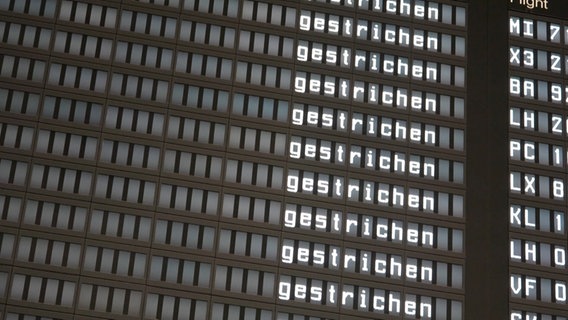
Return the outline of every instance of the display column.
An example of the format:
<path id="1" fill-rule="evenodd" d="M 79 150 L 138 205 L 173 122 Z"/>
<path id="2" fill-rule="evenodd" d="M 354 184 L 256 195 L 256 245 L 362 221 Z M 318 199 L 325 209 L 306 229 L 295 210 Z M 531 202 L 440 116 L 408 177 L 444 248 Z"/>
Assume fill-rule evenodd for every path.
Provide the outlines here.
<path id="1" fill-rule="evenodd" d="M 507 302 L 508 298 L 507 245 L 507 214 L 507 190 L 507 62 L 506 55 L 495 53 L 506 52 L 507 24 L 507 1 L 476 0 L 469 3 L 468 61 L 467 104 L 467 123 L 466 144 L 468 159 L 466 174 L 467 183 L 466 226 L 466 288 L 465 319 L 508 319 Z"/>
<path id="2" fill-rule="evenodd" d="M 509 165 L 509 244 L 510 319 L 535 319 L 566 320 L 568 316 L 566 250 L 567 246 L 566 217 L 567 208 L 566 187 L 567 176 L 566 147 L 566 132 L 567 78 L 566 59 L 568 4 L 564 1 L 545 1 L 529 5 L 522 2 L 511 3 L 509 14 L 509 136 L 510 142 Z"/>

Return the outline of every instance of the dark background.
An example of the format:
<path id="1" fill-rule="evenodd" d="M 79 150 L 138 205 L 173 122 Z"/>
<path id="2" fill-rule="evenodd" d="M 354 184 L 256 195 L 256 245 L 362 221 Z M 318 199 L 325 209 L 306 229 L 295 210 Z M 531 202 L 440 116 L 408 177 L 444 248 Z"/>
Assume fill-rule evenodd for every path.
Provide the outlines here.
<path id="1" fill-rule="evenodd" d="M 529 0 L 509 0 L 514 2 L 509 2 L 509 9 L 513 10 L 533 14 L 543 15 L 551 17 L 561 18 L 564 19 L 568 18 L 568 1 L 564 0 L 548 0 L 548 9 L 544 9 L 538 8 L 529 9 L 524 5 L 519 4 L 522 1 L 531 1 Z M 534 0 L 536 5 L 536 0 Z"/>

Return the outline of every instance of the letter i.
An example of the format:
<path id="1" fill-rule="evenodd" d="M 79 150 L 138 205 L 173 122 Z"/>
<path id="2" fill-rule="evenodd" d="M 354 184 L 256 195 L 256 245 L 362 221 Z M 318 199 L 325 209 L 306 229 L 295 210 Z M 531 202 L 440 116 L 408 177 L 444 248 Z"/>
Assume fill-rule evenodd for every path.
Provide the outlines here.
<path id="1" fill-rule="evenodd" d="M 372 135 L 376 134 L 375 129 L 375 117 L 373 116 L 369 116 L 368 119 L 367 133 Z"/>
<path id="2" fill-rule="evenodd" d="M 366 201 L 370 201 L 372 200 L 371 193 L 371 183 L 366 183 L 365 188 L 365 199 Z"/>
<path id="3" fill-rule="evenodd" d="M 370 217 L 365 217 L 363 224 L 364 232 L 363 230 L 363 235 L 368 236 L 372 235 L 371 234 L 370 225 Z"/>
<path id="4" fill-rule="evenodd" d="M 359 307 L 362 308 L 367 308 L 367 293 L 365 289 L 362 289 L 360 294 L 360 298 L 359 300 L 360 302 Z"/>
<path id="5" fill-rule="evenodd" d="M 361 270 L 365 272 L 367 272 L 369 271 L 368 264 L 368 254 L 366 253 L 364 253 L 361 260 L 362 260 L 362 266 Z"/>

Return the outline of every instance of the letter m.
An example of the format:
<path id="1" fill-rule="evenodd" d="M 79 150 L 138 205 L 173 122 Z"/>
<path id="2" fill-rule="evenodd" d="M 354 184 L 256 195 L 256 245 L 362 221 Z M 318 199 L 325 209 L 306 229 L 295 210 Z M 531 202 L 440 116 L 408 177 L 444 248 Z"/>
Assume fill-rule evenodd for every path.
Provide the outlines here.
<path id="1" fill-rule="evenodd" d="M 521 33 L 521 23 L 520 25 L 521 19 L 512 17 L 510 19 L 510 34 L 517 34 L 517 35 Z M 512 3 L 513 0 L 511 0 Z"/>

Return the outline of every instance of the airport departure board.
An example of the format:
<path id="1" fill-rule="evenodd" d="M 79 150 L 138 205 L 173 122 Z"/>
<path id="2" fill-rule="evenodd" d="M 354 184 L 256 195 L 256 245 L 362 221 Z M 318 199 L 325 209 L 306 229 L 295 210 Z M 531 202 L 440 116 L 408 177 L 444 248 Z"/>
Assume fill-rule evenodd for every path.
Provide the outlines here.
<path id="1" fill-rule="evenodd" d="M 0 319 L 245 319 L 268 320 L 380 319 L 465 319 L 466 247 L 466 224 L 476 213 L 466 211 L 468 194 L 484 190 L 466 190 L 468 109 L 468 33 L 468 1 L 443 0 L 0 0 Z M 510 16 L 510 182 L 510 213 L 510 229 L 511 279 L 500 279 L 510 286 L 512 320 L 536 313 L 563 317 L 541 319 L 566 320 L 566 149 L 567 59 L 568 27 L 560 18 L 534 17 L 524 8 L 546 10 L 549 2 L 524 0 Z"/>
<path id="2" fill-rule="evenodd" d="M 510 311 L 512 320 L 529 319 L 563 320 L 568 318 L 566 250 L 567 246 L 566 217 L 566 185 L 568 169 L 566 152 L 568 91 L 567 80 L 568 16 L 560 1 L 511 1 L 509 16 L 509 144 L 510 158 L 509 162 L 510 176 L 509 222 L 510 252 Z"/>

